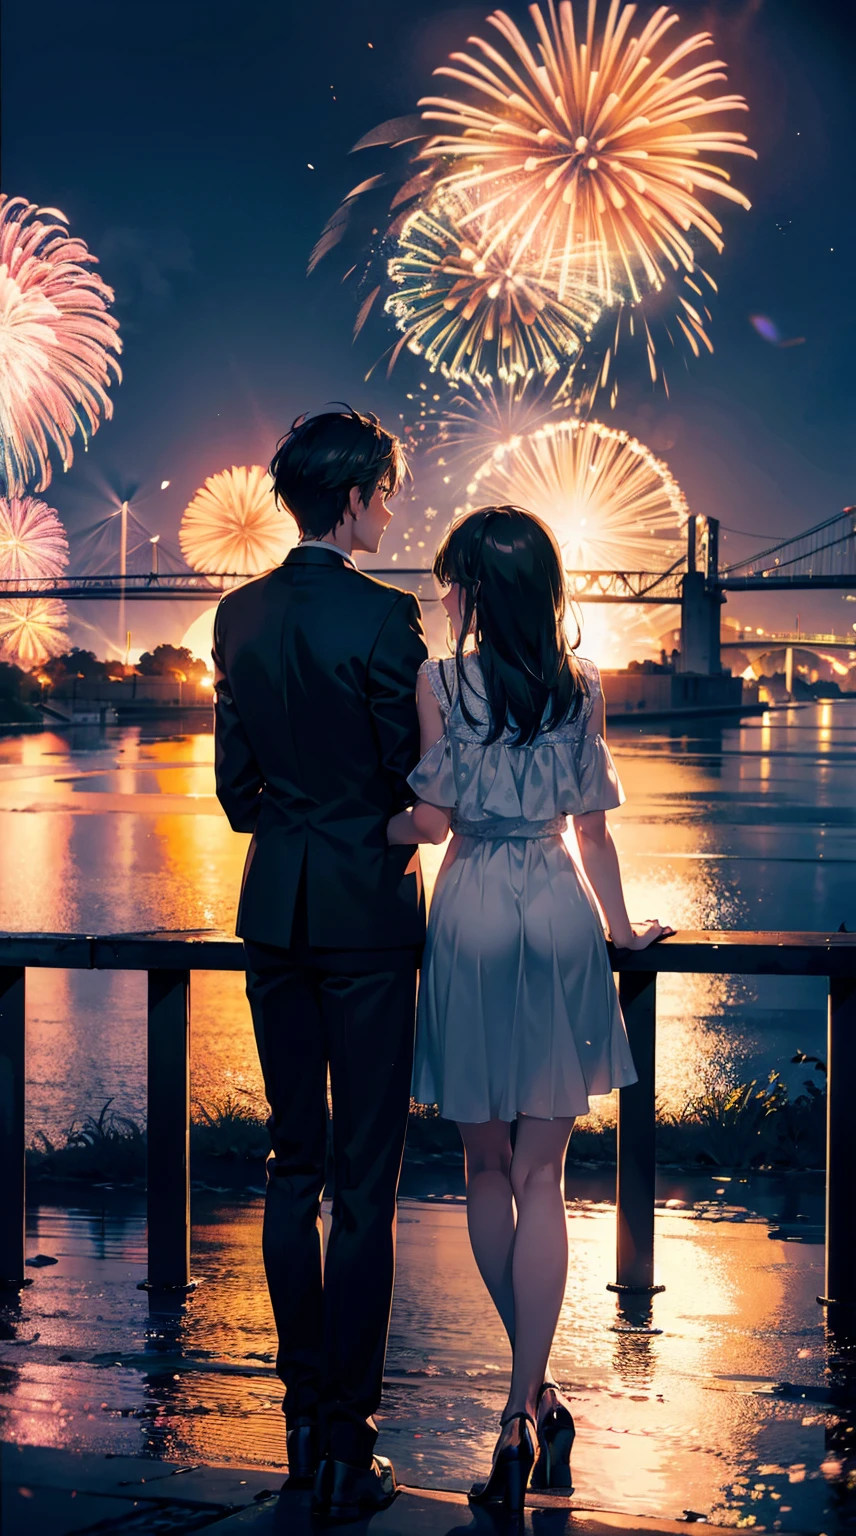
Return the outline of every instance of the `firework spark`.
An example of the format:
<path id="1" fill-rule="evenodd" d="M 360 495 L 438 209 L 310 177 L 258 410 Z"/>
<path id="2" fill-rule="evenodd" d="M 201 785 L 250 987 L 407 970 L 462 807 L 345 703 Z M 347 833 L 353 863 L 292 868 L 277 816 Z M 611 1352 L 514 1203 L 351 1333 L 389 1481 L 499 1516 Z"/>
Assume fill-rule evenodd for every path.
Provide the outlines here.
<path id="1" fill-rule="evenodd" d="M 292 519 L 276 506 L 270 474 L 261 465 L 233 467 L 208 478 L 196 493 L 183 514 L 179 535 L 182 555 L 194 569 L 209 573 L 256 575 L 279 564 L 297 541 L 297 529 Z"/>
<path id="2" fill-rule="evenodd" d="M 563 299 L 558 298 L 559 263 L 540 261 L 533 250 L 516 259 L 505 242 L 496 242 L 490 220 L 480 213 L 477 199 L 463 192 L 438 197 L 409 215 L 400 233 L 387 273 L 396 286 L 385 306 L 403 333 L 389 367 L 405 344 L 452 380 L 473 378 L 482 384 L 539 374 L 549 378 L 577 355 L 603 309 L 599 290 L 589 276 L 593 254 L 584 247 L 575 252 Z"/>
<path id="3" fill-rule="evenodd" d="M 525 375 L 498 383 L 482 384 L 476 380 L 446 382 L 446 394 L 420 398 L 420 436 L 413 435 L 414 445 L 426 450 L 441 467 L 448 467 L 455 471 L 454 478 L 469 481 L 473 472 L 499 448 L 516 447 L 520 440 L 551 419 L 567 416 L 569 407 L 563 384 L 557 387 Z"/>
<path id="4" fill-rule="evenodd" d="M 619 394 L 618 353 L 634 348 L 640 359 L 644 349 L 645 362 L 652 384 L 660 384 L 669 396 L 664 348 L 679 350 L 698 358 L 704 350 L 711 354 L 714 348 L 707 330 L 712 318 L 708 306 L 709 292 L 717 292 L 715 280 L 699 266 L 693 274 L 684 274 L 681 283 L 670 280 L 656 292 L 649 294 L 638 303 L 620 302 L 597 326 L 577 369 L 564 381 L 560 393 L 567 403 L 572 397 L 578 407 L 590 408 L 598 394 L 608 390 L 609 405 L 614 408 Z"/>
<path id="5" fill-rule="evenodd" d="M 108 312 L 114 293 L 90 267 L 96 260 L 83 241 L 69 235 L 64 214 L 0 194 L 0 475 L 8 495 L 21 491 L 33 479 L 41 491 L 51 480 L 50 448 L 55 447 L 66 470 L 73 461 L 72 435 L 79 429 L 85 444 L 104 418 L 113 415 L 107 388 L 122 375 L 115 355 L 121 351 L 117 320 Z"/>
<path id="6" fill-rule="evenodd" d="M 684 495 L 665 464 L 629 433 L 575 417 L 538 427 L 528 436 L 498 447 L 476 473 L 467 488 L 469 505 L 510 503 L 524 507 L 544 519 L 554 529 L 568 570 L 663 569 L 679 552 L 674 542 L 688 514 Z"/>
<path id="7" fill-rule="evenodd" d="M 41 500 L 29 496 L 21 498 L 0 499 L 0 578 L 7 580 L 28 580 L 61 575 L 68 561 L 68 541 L 57 512 Z"/>
<path id="8" fill-rule="evenodd" d="M 628 34 L 636 7 L 611 0 L 603 29 L 596 32 L 596 0 L 589 0 L 585 35 L 577 35 L 570 0 L 548 1 L 546 18 L 538 4 L 529 7 L 538 39 L 536 52 L 505 12 L 497 11 L 487 19 L 505 44 L 506 52 L 478 37 L 468 39 L 476 54 L 457 53 L 436 71 L 475 93 L 476 101 L 431 96 L 420 101 L 424 122 L 443 124 L 439 133 L 419 149 L 416 159 L 433 163 L 437 185 L 478 190 L 486 213 L 495 218 L 495 241 L 524 254 L 537 237 L 544 260 L 560 262 L 559 297 L 570 279 L 569 257 L 580 239 L 599 248 L 598 279 L 606 297 L 613 295 L 617 272 L 632 300 L 663 282 L 668 270 L 694 270 L 693 229 L 721 252 L 722 227 L 698 194 L 714 193 L 747 209 L 748 199 L 731 185 L 726 169 L 706 157 L 730 154 L 755 157 L 743 134 L 710 125 L 710 119 L 748 108 L 740 95 L 703 95 L 704 89 L 726 78 L 723 62 L 686 63 L 713 41 L 708 33 L 695 34 L 665 52 L 660 45 L 678 17 L 662 5 L 635 37 Z"/>
<path id="9" fill-rule="evenodd" d="M 58 600 L 37 598 L 0 601 L 0 657 L 25 669 L 30 669 L 43 663 L 50 657 L 61 654 L 67 646 L 67 612 L 65 604 Z"/>

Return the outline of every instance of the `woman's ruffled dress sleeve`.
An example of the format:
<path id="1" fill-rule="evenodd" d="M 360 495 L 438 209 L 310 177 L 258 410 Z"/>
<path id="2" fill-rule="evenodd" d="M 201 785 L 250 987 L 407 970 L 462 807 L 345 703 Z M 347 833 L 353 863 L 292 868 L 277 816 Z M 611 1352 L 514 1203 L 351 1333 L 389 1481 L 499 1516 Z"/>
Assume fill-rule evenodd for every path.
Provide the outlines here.
<path id="1" fill-rule="evenodd" d="M 457 804 L 457 793 L 451 756 L 448 723 L 450 696 L 446 691 L 441 674 L 441 663 L 435 659 L 428 659 L 420 667 L 418 676 L 427 676 L 447 728 L 444 734 L 424 756 L 408 778 L 408 783 L 421 801 L 443 808 L 454 808 Z"/>
<path id="2" fill-rule="evenodd" d="M 543 731 L 530 746 L 517 746 L 503 739 L 486 746 L 478 731 L 468 724 L 459 709 L 452 709 L 437 660 L 422 664 L 444 717 L 446 731 L 410 774 L 408 782 L 420 799 L 432 805 L 455 810 L 455 819 L 470 824 L 492 820 L 536 823 L 618 807 L 625 799 L 612 756 L 601 734 L 593 729 L 593 708 L 601 689 L 598 670 L 591 662 L 582 662 L 589 690 L 575 719 L 551 731 Z"/>

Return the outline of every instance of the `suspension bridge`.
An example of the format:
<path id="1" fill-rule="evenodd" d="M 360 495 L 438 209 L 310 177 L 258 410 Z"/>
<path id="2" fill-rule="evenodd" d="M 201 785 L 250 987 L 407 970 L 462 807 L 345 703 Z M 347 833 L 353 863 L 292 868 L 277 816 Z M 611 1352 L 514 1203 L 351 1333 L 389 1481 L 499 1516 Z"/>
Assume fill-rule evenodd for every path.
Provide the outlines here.
<path id="1" fill-rule="evenodd" d="M 721 607 L 730 592 L 856 591 L 856 507 L 849 508 L 796 536 L 777 543 L 742 561 L 720 565 L 718 519 L 689 516 L 686 551 L 668 569 L 656 571 L 589 570 L 568 572 L 571 595 L 576 602 L 647 604 L 681 606 L 681 670 L 704 673 L 719 672 L 721 648 L 768 650 L 778 645 L 822 644 L 827 648 L 856 648 L 856 633 L 851 646 L 847 636 L 770 635 L 738 641 L 720 639 Z M 239 573 L 193 572 L 163 538 L 151 535 L 125 502 L 122 508 L 119 572 L 109 573 L 103 569 L 103 546 L 113 517 L 103 520 L 87 531 L 89 554 L 101 557 L 101 569 L 59 577 L 0 579 L 0 599 L 118 600 L 121 609 L 125 602 L 161 600 L 212 602 L 247 578 Z M 435 601 L 428 568 L 392 565 L 371 571 L 384 580 L 415 590 L 423 602 Z M 143 558 L 147 569 L 138 569 Z"/>

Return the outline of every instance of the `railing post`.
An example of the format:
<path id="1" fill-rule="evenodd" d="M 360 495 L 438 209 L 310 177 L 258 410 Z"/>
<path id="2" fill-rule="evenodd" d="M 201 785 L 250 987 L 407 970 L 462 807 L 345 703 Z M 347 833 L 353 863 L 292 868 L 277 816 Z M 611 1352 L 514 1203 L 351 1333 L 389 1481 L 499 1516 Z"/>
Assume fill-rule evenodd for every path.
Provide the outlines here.
<path id="1" fill-rule="evenodd" d="M 190 1289 L 189 1129 L 190 1111 L 189 1088 L 189 970 L 150 970 L 148 974 L 147 1159 L 148 1275 L 143 1287 L 154 1292 Z"/>
<path id="2" fill-rule="evenodd" d="M 0 967 L 0 1290 L 15 1290 L 29 1283 L 25 1276 L 25 972 L 23 967 Z"/>
<path id="3" fill-rule="evenodd" d="M 830 1305 L 856 1306 L 856 1115 L 853 1102 L 853 1092 L 856 1081 L 856 977 L 831 977 L 829 991 L 827 1070 L 827 1132 L 825 1294 L 817 1300 Z"/>
<path id="4" fill-rule="evenodd" d="M 607 1289 L 625 1293 L 652 1294 L 665 1288 L 654 1283 L 655 1133 L 656 972 L 631 972 L 619 974 L 619 996 L 638 1079 L 636 1084 L 619 1090 L 616 1203 L 617 1225 L 617 1281 Z"/>

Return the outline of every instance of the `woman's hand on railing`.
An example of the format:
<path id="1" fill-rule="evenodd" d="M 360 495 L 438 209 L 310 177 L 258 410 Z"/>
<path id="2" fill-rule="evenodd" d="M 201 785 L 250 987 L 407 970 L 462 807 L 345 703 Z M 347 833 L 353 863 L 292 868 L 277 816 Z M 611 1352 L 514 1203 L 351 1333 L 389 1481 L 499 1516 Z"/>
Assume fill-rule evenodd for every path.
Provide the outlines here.
<path id="1" fill-rule="evenodd" d="M 629 933 L 611 934 L 610 937 L 616 948 L 628 950 L 643 950 L 659 940 L 674 934 L 676 930 L 670 926 L 661 924 L 658 920 L 647 920 L 643 923 L 631 923 Z"/>

